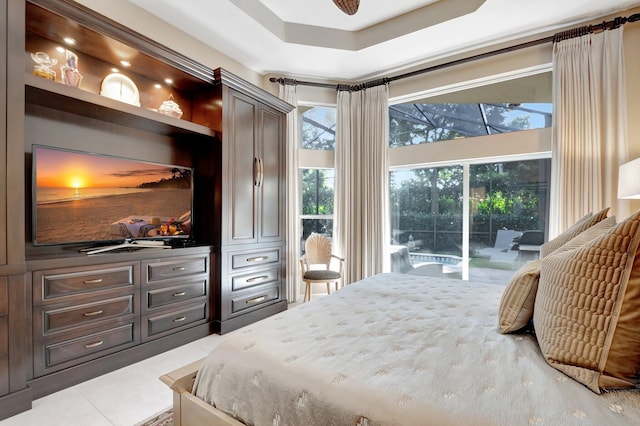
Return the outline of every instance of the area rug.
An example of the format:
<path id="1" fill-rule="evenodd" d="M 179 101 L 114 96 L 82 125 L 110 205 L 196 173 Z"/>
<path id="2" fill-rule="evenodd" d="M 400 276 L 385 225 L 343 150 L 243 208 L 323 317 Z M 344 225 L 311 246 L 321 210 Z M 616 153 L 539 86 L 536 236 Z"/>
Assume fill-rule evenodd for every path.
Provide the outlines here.
<path id="1" fill-rule="evenodd" d="M 174 426 L 173 417 L 173 408 L 170 408 L 162 412 L 153 416 L 153 417 L 138 424 L 136 426 Z"/>

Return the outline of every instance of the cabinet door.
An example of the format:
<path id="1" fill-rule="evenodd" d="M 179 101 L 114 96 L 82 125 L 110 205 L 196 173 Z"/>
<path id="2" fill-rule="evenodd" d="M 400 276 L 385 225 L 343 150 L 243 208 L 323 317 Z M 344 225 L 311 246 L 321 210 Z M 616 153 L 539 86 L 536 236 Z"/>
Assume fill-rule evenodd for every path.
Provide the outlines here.
<path id="1" fill-rule="evenodd" d="M 285 187 L 284 168 L 285 162 L 283 136 L 283 114 L 266 106 L 261 105 L 259 109 L 259 129 L 261 172 L 259 194 L 260 198 L 258 216 L 259 225 L 258 230 L 258 238 L 260 242 L 275 242 L 283 240 L 284 217 L 283 204 Z"/>
<path id="2" fill-rule="evenodd" d="M 222 166 L 227 169 L 226 177 L 227 181 L 225 199 L 228 211 L 226 227 L 223 232 L 227 237 L 227 244 L 244 244 L 257 242 L 257 223 L 256 219 L 257 207 L 257 200 L 255 179 L 257 179 L 256 132 L 257 103 L 252 99 L 230 89 L 227 101 L 228 117 L 227 164 Z"/>

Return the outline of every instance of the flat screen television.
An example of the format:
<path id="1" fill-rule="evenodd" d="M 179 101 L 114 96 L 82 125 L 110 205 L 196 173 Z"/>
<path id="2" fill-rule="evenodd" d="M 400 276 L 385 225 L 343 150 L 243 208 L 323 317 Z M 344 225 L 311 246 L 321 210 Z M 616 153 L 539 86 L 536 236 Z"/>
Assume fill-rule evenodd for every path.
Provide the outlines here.
<path id="1" fill-rule="evenodd" d="M 38 145 L 34 145 L 32 160 L 32 199 L 33 245 L 77 244 L 82 243 L 120 243 L 130 240 L 157 240 L 188 239 L 192 236 L 193 170 L 188 167 L 154 163 L 132 159 Z"/>

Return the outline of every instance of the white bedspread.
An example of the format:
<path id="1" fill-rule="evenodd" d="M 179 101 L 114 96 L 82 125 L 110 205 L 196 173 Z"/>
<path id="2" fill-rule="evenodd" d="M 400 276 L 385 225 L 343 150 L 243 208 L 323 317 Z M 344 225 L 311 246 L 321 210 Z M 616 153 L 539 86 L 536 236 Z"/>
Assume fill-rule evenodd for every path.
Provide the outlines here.
<path id="1" fill-rule="evenodd" d="M 615 425 L 640 424 L 640 392 L 622 391 L 597 395 L 546 364 L 539 351 L 535 338 L 529 335 L 501 335 L 497 330 L 497 311 L 503 287 L 448 279 L 394 274 L 382 274 L 345 287 L 328 297 L 322 297 L 226 335 L 209 356 L 197 376 L 194 394 L 247 424 L 262 425 L 485 425 Z"/>

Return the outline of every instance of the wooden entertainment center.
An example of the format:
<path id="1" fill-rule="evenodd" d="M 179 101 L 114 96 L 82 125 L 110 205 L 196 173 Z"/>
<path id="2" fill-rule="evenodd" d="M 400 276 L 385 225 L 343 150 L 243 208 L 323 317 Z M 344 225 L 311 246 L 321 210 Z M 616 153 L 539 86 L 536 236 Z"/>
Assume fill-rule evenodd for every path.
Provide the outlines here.
<path id="1" fill-rule="evenodd" d="M 285 196 L 285 119 L 292 106 L 223 69 L 209 69 L 70 0 L 11 0 L 0 5 L 0 21 L 7 38 L 0 43 L 0 92 L 7 95 L 0 97 L 0 198 L 3 204 L 0 214 L 0 420 L 30 408 L 31 400 L 213 333 L 225 333 L 286 309 L 284 216 Z M 163 250 L 156 248 L 129 249 L 88 255 L 79 250 L 88 244 L 33 245 L 32 156 L 34 144 L 188 167 L 193 170 L 193 239 Z M 171 99 L 182 112 L 179 118 L 164 108 Z M 41 52 L 45 67 L 36 68 L 31 53 Z M 112 80 L 121 86 L 106 86 L 105 77 L 117 74 Z M 56 65 L 47 68 L 46 58 L 58 60 Z"/>

